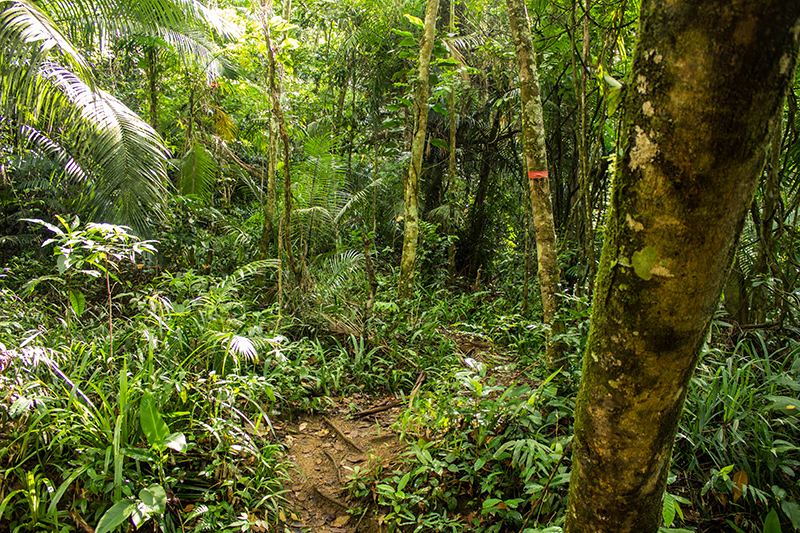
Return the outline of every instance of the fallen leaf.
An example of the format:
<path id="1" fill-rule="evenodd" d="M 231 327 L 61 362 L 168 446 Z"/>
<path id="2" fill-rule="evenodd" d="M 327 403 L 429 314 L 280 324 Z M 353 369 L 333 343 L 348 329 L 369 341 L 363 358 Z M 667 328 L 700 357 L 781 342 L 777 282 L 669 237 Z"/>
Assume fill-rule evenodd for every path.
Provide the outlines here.
<path id="1" fill-rule="evenodd" d="M 733 483 L 732 489 L 733 491 L 733 502 L 737 502 L 742 496 L 746 486 L 748 482 L 748 476 L 744 470 L 741 470 L 732 477 Z"/>
<path id="2" fill-rule="evenodd" d="M 343 515 L 338 517 L 333 521 L 332 526 L 338 528 L 342 527 L 350 520 L 350 516 L 348 515 Z"/>

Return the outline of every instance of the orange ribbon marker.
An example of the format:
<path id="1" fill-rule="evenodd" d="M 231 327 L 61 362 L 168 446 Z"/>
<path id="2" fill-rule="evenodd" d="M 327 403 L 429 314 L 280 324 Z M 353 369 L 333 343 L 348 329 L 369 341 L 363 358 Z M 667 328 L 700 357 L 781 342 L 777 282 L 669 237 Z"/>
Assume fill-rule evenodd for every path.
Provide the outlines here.
<path id="1" fill-rule="evenodd" d="M 548 176 L 548 171 L 544 170 L 546 171 L 529 171 L 528 174 L 528 178 L 531 179 L 536 179 L 547 178 Z"/>

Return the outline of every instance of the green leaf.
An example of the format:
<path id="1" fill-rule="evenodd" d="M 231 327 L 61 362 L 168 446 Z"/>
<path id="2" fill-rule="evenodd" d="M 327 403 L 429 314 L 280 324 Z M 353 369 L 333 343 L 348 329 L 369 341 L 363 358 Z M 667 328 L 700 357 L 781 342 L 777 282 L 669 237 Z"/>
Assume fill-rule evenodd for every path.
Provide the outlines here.
<path id="1" fill-rule="evenodd" d="M 800 413 L 800 400 L 790 397 L 784 396 L 768 395 L 767 399 L 773 403 L 767 406 L 767 410 L 780 412 L 782 414 L 790 416 L 798 416 Z"/>
<path id="2" fill-rule="evenodd" d="M 420 19 L 419 18 L 409 14 L 404 14 L 405 18 L 412 24 L 422 29 L 424 29 L 424 22 Z"/>
<path id="3" fill-rule="evenodd" d="M 622 87 L 622 84 L 617 80 L 615 78 L 604 72 L 603 77 L 605 81 L 609 86 L 613 88 L 618 89 Z"/>
<path id="4" fill-rule="evenodd" d="M 781 508 L 786 515 L 788 516 L 792 523 L 793 528 L 796 530 L 800 529 L 800 505 L 793 501 L 784 500 L 781 504 Z"/>
<path id="5" fill-rule="evenodd" d="M 68 294 L 70 303 L 73 310 L 75 312 L 76 316 L 80 317 L 85 309 L 85 304 L 86 304 L 84 295 L 79 291 L 72 289 L 70 289 Z"/>
<path id="6" fill-rule="evenodd" d="M 34 401 L 20 395 L 13 403 L 10 407 L 8 411 L 9 417 L 13 419 L 29 409 L 33 404 Z"/>
<path id="7" fill-rule="evenodd" d="M 608 91 L 607 96 L 608 107 L 607 114 L 609 117 L 613 115 L 619 107 L 621 103 L 623 94 L 622 89 L 612 88 Z"/>
<path id="8" fill-rule="evenodd" d="M 486 513 L 495 510 L 498 504 L 502 503 L 502 499 L 490 498 L 486 500 L 482 503 L 483 512 Z"/>
<path id="9" fill-rule="evenodd" d="M 157 461 L 157 457 L 152 453 L 148 450 L 140 448 L 121 448 L 120 451 L 122 454 L 135 460 L 140 461 L 153 463 Z"/>
<path id="10" fill-rule="evenodd" d="M 144 392 L 140 406 L 140 424 L 149 444 L 156 447 L 162 451 L 165 447 L 164 442 L 170 434 L 168 427 L 157 407 L 155 400 L 149 392 Z"/>
<path id="11" fill-rule="evenodd" d="M 402 491 L 405 487 L 410 479 L 410 472 L 407 472 L 401 479 L 398 484 L 397 491 Z"/>
<path id="12" fill-rule="evenodd" d="M 115 504 L 103 514 L 94 533 L 108 533 L 128 519 L 136 507 L 136 502 L 129 500 L 123 500 Z"/>
<path id="13" fill-rule="evenodd" d="M 167 448 L 173 449 L 174 451 L 181 452 L 185 451 L 187 444 L 186 439 L 184 434 L 180 432 L 176 432 L 168 435 L 161 443 Z"/>
<path id="14" fill-rule="evenodd" d="M 445 150 L 449 148 L 447 142 L 442 139 L 435 138 L 430 140 L 430 143 L 435 146 L 445 149 Z"/>
<path id="15" fill-rule="evenodd" d="M 145 489 L 142 489 L 139 493 L 139 497 L 146 508 L 147 512 L 152 512 L 162 514 L 165 512 L 167 503 L 167 496 L 164 488 L 158 484 L 154 484 Z"/>
<path id="16" fill-rule="evenodd" d="M 667 528 L 671 527 L 675 517 L 676 511 L 676 503 L 674 498 L 670 493 L 665 493 L 662 511 L 662 515 L 664 523 Z"/>
<path id="17" fill-rule="evenodd" d="M 780 522 L 778 515 L 775 509 L 771 509 L 766 517 L 764 522 L 763 533 L 782 533 Z"/>

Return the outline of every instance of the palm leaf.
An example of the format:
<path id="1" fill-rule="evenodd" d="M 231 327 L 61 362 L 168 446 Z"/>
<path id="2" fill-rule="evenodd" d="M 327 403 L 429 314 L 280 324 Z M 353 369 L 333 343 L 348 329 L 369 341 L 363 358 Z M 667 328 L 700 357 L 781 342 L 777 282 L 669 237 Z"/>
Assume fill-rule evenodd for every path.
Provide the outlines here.
<path id="1" fill-rule="evenodd" d="M 203 198 L 208 198 L 215 180 L 217 167 L 216 162 L 212 154 L 199 142 L 195 140 L 190 149 L 182 159 L 180 167 L 180 187 L 181 193 L 186 195 L 193 194 Z"/>
<path id="2" fill-rule="evenodd" d="M 38 44 L 37 54 L 43 53 L 55 48 L 60 51 L 62 55 L 69 63 L 81 79 L 88 83 L 92 83 L 93 78 L 86 61 L 73 45 L 62 33 L 49 16 L 33 3 L 25 0 L 13 0 L 5 3 L 0 14 L 0 41 L 4 48 L 9 47 L 12 53 L 23 49 L 20 45 L 29 45 Z"/>

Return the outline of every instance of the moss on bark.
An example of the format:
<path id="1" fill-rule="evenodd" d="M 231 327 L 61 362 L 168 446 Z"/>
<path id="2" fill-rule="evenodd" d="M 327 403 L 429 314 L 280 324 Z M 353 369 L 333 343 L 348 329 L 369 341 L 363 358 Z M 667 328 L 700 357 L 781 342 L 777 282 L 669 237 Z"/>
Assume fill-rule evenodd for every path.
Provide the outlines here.
<path id="1" fill-rule="evenodd" d="M 656 532 L 661 521 L 661 502 L 669 469 L 672 446 L 688 385 L 710 320 L 716 308 L 742 225 L 763 167 L 771 130 L 777 123 L 787 85 L 794 72 L 800 22 L 800 3 L 776 0 L 648 1 L 641 6 L 640 38 L 624 100 L 624 149 L 617 166 L 605 242 L 596 284 L 592 323 L 576 410 L 574 452 L 567 523 L 567 532 Z"/>
<path id="2" fill-rule="evenodd" d="M 427 127 L 428 102 L 430 87 L 429 72 L 430 60 L 434 44 L 435 24 L 440 0 L 428 0 L 424 25 L 424 32 L 420 47 L 416 98 L 415 103 L 417 110 L 414 135 L 412 139 L 411 160 L 404 186 L 404 241 L 400 267 L 398 298 L 407 298 L 411 296 L 413 279 L 416 261 L 419 227 L 418 191 L 422 168 L 423 152 Z"/>
<path id="3" fill-rule="evenodd" d="M 557 255 L 557 244 L 550 191 L 545 141 L 543 113 L 536 63 L 527 11 L 523 0 L 507 0 L 511 30 L 517 58 L 522 106 L 522 132 L 524 156 L 528 173 L 529 191 L 533 224 L 535 233 L 538 264 L 538 275 L 541 293 L 544 322 L 551 328 L 547 340 L 547 358 L 549 366 L 554 369 L 563 366 L 564 346 L 559 342 L 552 342 L 552 338 L 564 332 L 564 325 L 555 320 L 559 308 L 560 284 L 560 273 Z"/>

